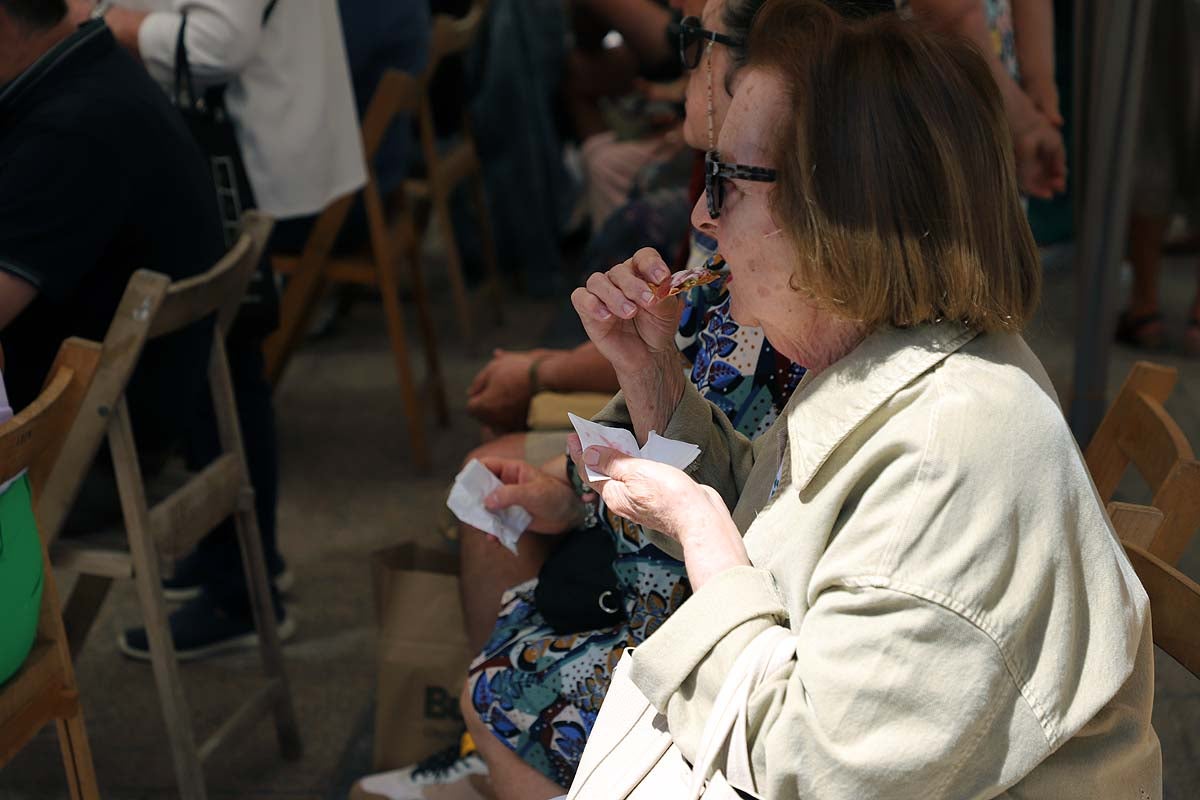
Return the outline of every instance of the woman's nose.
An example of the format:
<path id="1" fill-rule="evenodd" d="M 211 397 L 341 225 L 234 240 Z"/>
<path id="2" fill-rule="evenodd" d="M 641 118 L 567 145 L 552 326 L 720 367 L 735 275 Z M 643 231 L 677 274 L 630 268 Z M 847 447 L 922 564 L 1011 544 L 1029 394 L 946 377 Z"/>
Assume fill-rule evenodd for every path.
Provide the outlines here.
<path id="1" fill-rule="evenodd" d="M 691 222 L 694 228 L 712 237 L 717 238 L 717 222 L 708 214 L 707 194 L 701 194 L 694 207 L 691 217 Z"/>

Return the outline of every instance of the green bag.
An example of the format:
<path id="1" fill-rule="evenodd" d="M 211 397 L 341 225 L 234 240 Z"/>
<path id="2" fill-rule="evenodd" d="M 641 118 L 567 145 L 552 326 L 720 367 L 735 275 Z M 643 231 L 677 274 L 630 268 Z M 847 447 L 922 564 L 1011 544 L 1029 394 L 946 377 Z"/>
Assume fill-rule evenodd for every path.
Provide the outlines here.
<path id="1" fill-rule="evenodd" d="M 43 582 L 42 548 L 33 512 L 28 477 L 21 474 L 0 495 L 0 685 L 14 675 L 26 659 L 34 643 L 40 611 Z"/>

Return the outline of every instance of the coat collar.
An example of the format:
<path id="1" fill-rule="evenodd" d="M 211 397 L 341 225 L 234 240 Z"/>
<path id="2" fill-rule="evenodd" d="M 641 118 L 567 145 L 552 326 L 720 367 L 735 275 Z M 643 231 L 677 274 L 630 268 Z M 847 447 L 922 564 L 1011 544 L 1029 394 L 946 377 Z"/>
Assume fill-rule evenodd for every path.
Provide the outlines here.
<path id="1" fill-rule="evenodd" d="M 906 329 L 883 328 L 871 334 L 849 354 L 816 376 L 806 375 L 785 409 L 787 447 L 790 453 L 790 484 L 802 491 L 835 449 L 865 420 L 897 392 L 977 336 L 979 332 L 955 323 L 938 323 Z"/>

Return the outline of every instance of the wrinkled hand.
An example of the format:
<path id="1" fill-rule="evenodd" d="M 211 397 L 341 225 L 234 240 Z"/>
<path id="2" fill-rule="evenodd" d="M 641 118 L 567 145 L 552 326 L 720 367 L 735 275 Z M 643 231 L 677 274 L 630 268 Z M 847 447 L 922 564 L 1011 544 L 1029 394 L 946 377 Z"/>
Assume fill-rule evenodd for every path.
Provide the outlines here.
<path id="1" fill-rule="evenodd" d="M 667 535 L 681 543 L 710 527 L 719 529 L 723 520 L 736 532 L 731 516 L 720 495 L 711 487 L 698 483 L 678 468 L 658 462 L 624 454 L 614 448 L 590 447 L 584 454 L 581 450 L 578 436 L 573 434 L 568 437 L 568 453 L 575 462 L 579 475 L 584 476 L 588 466 L 609 476 L 609 480 L 599 481 L 594 487 L 610 510 L 624 518 Z"/>
<path id="2" fill-rule="evenodd" d="M 590 339 L 617 370 L 641 370 L 672 365 L 678 360 L 675 334 L 683 307 L 682 298 L 677 296 L 656 302 L 650 287 L 670 277 L 670 271 L 656 250 L 644 247 L 631 258 L 604 273 L 593 273 L 585 285 L 572 293 L 572 302 Z"/>
<path id="3" fill-rule="evenodd" d="M 608 475 L 610 479 L 599 482 L 596 488 L 610 510 L 627 519 L 673 538 L 682 545 L 688 576 L 694 589 L 698 589 L 713 576 L 733 566 L 750 564 L 740 533 L 721 497 L 713 488 L 698 483 L 676 467 L 628 455 L 612 448 L 592 447 L 583 453 L 577 436 L 571 434 L 568 438 L 568 451 L 581 475 L 586 474 L 585 466 L 590 466 Z"/>
<path id="4" fill-rule="evenodd" d="M 1038 115 L 1033 124 L 1014 134 L 1014 144 L 1017 178 L 1022 191 L 1031 196 L 1049 200 L 1055 194 L 1066 190 L 1066 160 L 1065 147 L 1061 132 L 1048 121 L 1046 117 Z"/>
<path id="5" fill-rule="evenodd" d="M 523 508 L 534 517 L 528 530 L 544 534 L 558 534 L 578 527 L 584 519 L 583 503 L 569 484 L 546 473 L 526 462 L 516 459 L 484 457 L 479 461 L 505 484 L 484 499 L 484 506 L 491 511 L 498 511 L 515 505 Z"/>
<path id="6" fill-rule="evenodd" d="M 468 389 L 467 412 L 485 425 L 502 432 L 525 429 L 531 394 L 529 370 L 534 360 L 542 355 L 542 351 L 512 352 L 497 349 L 493 353 L 493 358 L 475 377 Z"/>

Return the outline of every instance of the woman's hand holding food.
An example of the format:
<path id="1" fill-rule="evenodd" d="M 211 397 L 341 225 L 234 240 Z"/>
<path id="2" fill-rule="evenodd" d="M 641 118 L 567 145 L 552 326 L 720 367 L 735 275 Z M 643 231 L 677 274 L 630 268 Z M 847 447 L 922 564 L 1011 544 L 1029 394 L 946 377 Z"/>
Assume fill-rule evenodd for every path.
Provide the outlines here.
<path id="1" fill-rule="evenodd" d="M 488 510 L 497 511 L 513 506 L 522 506 L 533 518 L 528 530 L 544 534 L 559 534 L 579 526 L 585 518 L 584 504 L 570 484 L 518 459 L 483 457 L 479 461 L 505 484 L 486 498 L 483 503 Z"/>
<path id="2" fill-rule="evenodd" d="M 674 337 L 683 308 L 680 297 L 655 298 L 653 287 L 669 279 L 670 271 L 659 254 L 651 248 L 642 248 L 630 259 L 603 273 L 594 273 L 584 286 L 573 291 L 572 302 L 590 339 L 613 366 L 623 391 L 638 440 L 643 442 L 651 429 L 664 430 L 684 390 L 684 378 Z"/>
<path id="3" fill-rule="evenodd" d="M 740 533 L 720 495 L 712 488 L 698 483 L 678 468 L 650 460 L 627 455 L 611 448 L 591 447 L 584 452 L 576 435 L 569 435 L 568 441 L 569 452 L 582 476 L 588 466 L 610 477 L 594 486 L 609 509 L 620 516 L 671 537 L 682 545 L 689 579 L 694 589 L 698 589 L 710 578 L 731 567 L 750 564 Z"/>

